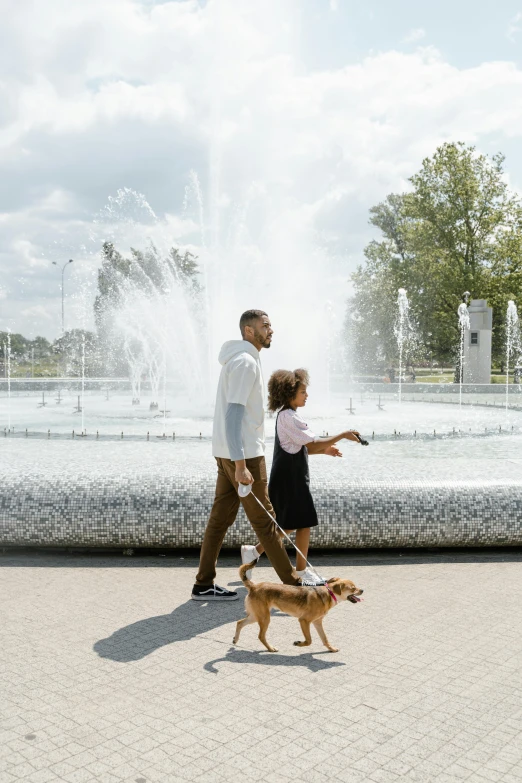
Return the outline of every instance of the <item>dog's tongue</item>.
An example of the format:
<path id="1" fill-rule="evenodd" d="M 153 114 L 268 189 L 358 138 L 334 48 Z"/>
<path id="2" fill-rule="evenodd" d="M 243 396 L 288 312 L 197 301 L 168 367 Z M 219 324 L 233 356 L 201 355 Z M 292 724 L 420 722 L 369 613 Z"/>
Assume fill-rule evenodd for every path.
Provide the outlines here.
<path id="1" fill-rule="evenodd" d="M 349 600 L 354 603 L 360 602 L 364 599 L 362 599 L 354 595 L 353 595 L 349 597 Z"/>

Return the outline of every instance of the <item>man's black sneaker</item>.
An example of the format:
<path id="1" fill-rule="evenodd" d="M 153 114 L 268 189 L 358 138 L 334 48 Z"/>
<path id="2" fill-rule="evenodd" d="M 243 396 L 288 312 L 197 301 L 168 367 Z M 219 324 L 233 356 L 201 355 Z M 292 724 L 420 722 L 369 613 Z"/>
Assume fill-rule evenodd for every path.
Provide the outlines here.
<path id="1" fill-rule="evenodd" d="M 206 586 L 194 585 L 191 596 L 192 600 L 205 601 L 231 601 L 238 600 L 238 596 L 237 592 L 231 591 L 217 585 Z"/>

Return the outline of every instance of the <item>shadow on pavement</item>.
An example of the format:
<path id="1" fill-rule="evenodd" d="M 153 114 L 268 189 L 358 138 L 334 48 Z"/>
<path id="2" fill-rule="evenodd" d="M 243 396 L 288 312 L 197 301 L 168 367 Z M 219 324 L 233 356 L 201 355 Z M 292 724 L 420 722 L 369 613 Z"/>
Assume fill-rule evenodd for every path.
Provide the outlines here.
<path id="1" fill-rule="evenodd" d="M 246 594 L 246 589 L 239 589 L 239 601 L 202 603 L 190 599 L 171 613 L 147 618 L 117 630 L 110 636 L 95 643 L 93 649 L 102 658 L 124 663 L 140 660 L 164 646 L 177 642 L 187 640 L 237 620 L 244 616 L 243 599 Z"/>
<path id="2" fill-rule="evenodd" d="M 204 669 L 211 673 L 218 674 L 220 670 L 216 668 L 216 664 L 221 662 L 228 663 L 237 663 L 241 664 L 250 663 L 259 664 L 267 666 L 305 667 L 312 672 L 316 672 L 346 665 L 345 663 L 335 660 L 327 661 L 320 658 L 315 658 L 314 655 L 331 655 L 331 653 L 309 653 L 297 656 L 290 656 L 264 651 L 249 651 L 232 647 L 225 656 L 210 661 L 204 665 Z"/>
<path id="3" fill-rule="evenodd" d="M 0 544 L 0 567 L 9 568 L 119 568 L 153 568 L 198 569 L 199 555 L 193 551 L 172 550 L 132 549 L 134 557 L 123 556 L 121 547 L 117 550 L 100 549 L 83 547 L 25 547 Z M 437 548 L 369 549 L 311 550 L 310 560 L 318 568 L 332 575 L 336 568 L 437 563 L 522 562 L 522 547 L 518 546 L 495 547 Z M 239 568 L 239 556 L 226 551 L 220 554 L 219 568 Z M 259 570 L 268 568 L 268 561 L 264 560 Z"/>

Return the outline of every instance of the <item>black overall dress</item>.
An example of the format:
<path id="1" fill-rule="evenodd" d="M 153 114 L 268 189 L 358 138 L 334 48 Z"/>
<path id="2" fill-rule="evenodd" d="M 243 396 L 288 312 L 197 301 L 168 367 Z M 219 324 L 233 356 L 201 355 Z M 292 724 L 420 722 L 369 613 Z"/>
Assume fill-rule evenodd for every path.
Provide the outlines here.
<path id="1" fill-rule="evenodd" d="M 290 530 L 313 527 L 318 525 L 318 518 L 309 487 L 309 476 L 308 453 L 306 446 L 302 446 L 299 452 L 295 454 L 288 453 L 281 446 L 277 431 L 277 419 L 276 421 L 274 452 L 269 484 L 269 496 L 273 506 L 278 524 L 285 530 Z"/>

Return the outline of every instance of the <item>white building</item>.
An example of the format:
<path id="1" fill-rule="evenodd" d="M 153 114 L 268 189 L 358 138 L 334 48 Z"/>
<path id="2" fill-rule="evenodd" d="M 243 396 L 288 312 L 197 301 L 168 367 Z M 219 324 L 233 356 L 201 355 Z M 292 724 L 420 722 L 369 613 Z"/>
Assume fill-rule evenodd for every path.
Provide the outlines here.
<path id="1" fill-rule="evenodd" d="M 466 331 L 464 339 L 464 350 L 463 383 L 489 384 L 491 380 L 491 357 L 492 335 L 492 308 L 488 307 L 486 300 L 471 300 L 468 309 L 470 324 L 470 329 Z"/>

